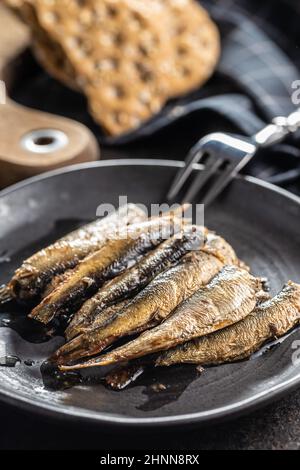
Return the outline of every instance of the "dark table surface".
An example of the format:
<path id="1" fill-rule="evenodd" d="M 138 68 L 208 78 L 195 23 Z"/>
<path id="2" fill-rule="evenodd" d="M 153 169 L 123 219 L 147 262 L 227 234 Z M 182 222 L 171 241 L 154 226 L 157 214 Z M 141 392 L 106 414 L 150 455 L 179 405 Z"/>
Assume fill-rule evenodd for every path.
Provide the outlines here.
<path id="1" fill-rule="evenodd" d="M 225 449 L 236 450 L 256 449 L 279 450 L 293 450 L 300 449 L 300 391 L 297 391 L 279 402 L 245 417 L 229 422 L 207 428 L 195 428 L 191 430 L 163 431 L 158 429 L 152 434 L 135 433 L 122 431 L 111 434 L 102 426 L 82 425 L 82 423 L 69 423 L 65 421 L 58 421 L 22 412 L 15 408 L 7 405 L 1 405 L 0 410 L 1 433 L 0 444 L 1 449 L 35 450 L 40 449 L 49 450 L 76 450 L 92 449 L 100 451 L 127 450 L 191 450 L 221 450 Z"/>

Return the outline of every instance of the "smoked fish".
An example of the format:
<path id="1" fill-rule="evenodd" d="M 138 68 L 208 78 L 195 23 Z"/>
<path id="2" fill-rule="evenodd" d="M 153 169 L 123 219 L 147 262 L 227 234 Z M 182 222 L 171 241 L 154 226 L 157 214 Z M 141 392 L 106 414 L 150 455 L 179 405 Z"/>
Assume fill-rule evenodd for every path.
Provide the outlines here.
<path id="1" fill-rule="evenodd" d="M 200 251 L 190 252 L 182 258 L 177 265 L 160 274 L 141 291 L 126 307 L 115 314 L 105 326 L 92 327 L 85 332 L 64 345 L 56 353 L 53 359 L 62 364 L 88 356 L 95 355 L 120 338 L 143 331 L 160 323 L 169 316 L 174 309 L 184 300 L 190 296 L 200 288 L 210 282 L 213 277 L 222 269 L 223 264 L 217 256 Z M 235 259 L 238 264 L 237 256 L 233 255 L 232 248 L 220 236 L 219 243 L 223 253 L 227 252 L 224 247 L 228 246 L 228 260 Z M 215 237 L 214 235 L 214 244 L 216 244 Z"/>
<path id="2" fill-rule="evenodd" d="M 137 206 L 133 204 L 128 204 L 104 218 L 95 221 L 76 230 L 62 238 L 53 244 L 43 249 L 24 261 L 20 268 L 15 273 L 8 285 L 2 288 L 0 292 L 0 302 L 10 299 L 14 299 L 24 302 L 39 300 L 45 288 L 54 276 L 63 273 L 69 269 L 75 267 L 80 261 L 91 253 L 101 248 L 109 239 L 112 233 L 120 227 L 135 223 L 141 222 L 147 219 L 147 215 Z"/>
<path id="3" fill-rule="evenodd" d="M 132 225 L 126 228 L 123 237 L 121 233 L 119 238 L 115 239 L 111 239 L 99 250 L 84 258 L 67 278 L 61 283 L 46 297 L 42 301 L 38 306 L 34 308 L 29 317 L 39 321 L 45 324 L 49 323 L 53 318 L 61 313 L 70 314 L 78 310 L 87 299 L 94 295 L 103 283 L 112 278 L 129 267 L 132 263 L 136 262 L 137 258 L 161 243 L 165 235 L 164 229 L 168 230 L 172 229 L 174 233 L 182 229 L 182 219 L 171 213 L 169 213 L 160 217 L 154 218 L 142 223 Z"/>
<path id="4" fill-rule="evenodd" d="M 239 321 L 251 313 L 256 306 L 258 301 L 262 296 L 262 284 L 260 280 L 254 277 L 246 271 L 236 266 L 225 266 L 212 280 L 208 285 L 197 290 L 194 294 L 179 305 L 174 311 L 162 324 L 144 333 L 136 339 L 98 358 L 76 366 L 78 368 L 100 365 L 107 365 L 131 360 L 173 347 L 195 338 L 207 335 Z"/>
<path id="5" fill-rule="evenodd" d="M 154 250 L 149 253 L 139 262 L 131 268 L 107 283 L 101 288 L 97 294 L 87 301 L 75 315 L 65 333 L 66 338 L 69 340 L 86 330 L 98 316 L 101 323 L 101 312 L 108 306 L 123 299 L 131 296 L 141 290 L 157 275 L 178 261 L 183 255 L 192 250 L 198 250 L 203 247 L 205 236 L 205 230 L 201 227 L 188 227 L 181 233 L 177 234 L 165 241 Z"/>
<path id="6" fill-rule="evenodd" d="M 260 349 L 263 344 L 273 339 L 282 337 L 298 324 L 300 323 L 300 285 L 289 282 L 277 296 L 259 306 L 247 317 L 239 322 L 220 331 L 199 339 L 195 339 L 175 348 L 170 349 L 161 355 L 156 361 L 156 366 L 168 366 L 179 363 L 192 363 L 204 365 L 214 365 L 241 360 L 248 358 L 255 352 Z"/>

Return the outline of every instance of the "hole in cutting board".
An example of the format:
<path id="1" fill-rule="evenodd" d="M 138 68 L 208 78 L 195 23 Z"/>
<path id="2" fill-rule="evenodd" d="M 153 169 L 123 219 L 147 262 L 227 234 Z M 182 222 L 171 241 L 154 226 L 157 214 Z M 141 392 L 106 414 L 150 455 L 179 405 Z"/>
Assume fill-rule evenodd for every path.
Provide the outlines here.
<path id="1" fill-rule="evenodd" d="M 56 140 L 52 137 L 44 136 L 45 137 L 41 136 L 43 137 L 38 137 L 35 139 L 34 140 L 34 144 L 38 146 L 50 145 L 54 143 L 55 141 Z"/>
<path id="2" fill-rule="evenodd" d="M 23 136 L 20 143 L 22 148 L 28 152 L 35 154 L 47 154 L 56 152 L 64 148 L 68 144 L 69 140 L 67 136 L 64 132 L 58 130 L 52 129 L 40 129 L 38 130 L 34 130 L 30 132 Z"/>

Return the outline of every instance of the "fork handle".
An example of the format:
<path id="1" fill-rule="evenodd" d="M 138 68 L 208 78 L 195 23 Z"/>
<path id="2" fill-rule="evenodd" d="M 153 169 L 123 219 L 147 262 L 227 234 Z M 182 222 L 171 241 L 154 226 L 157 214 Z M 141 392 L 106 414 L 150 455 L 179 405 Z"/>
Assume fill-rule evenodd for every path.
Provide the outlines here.
<path id="1" fill-rule="evenodd" d="M 284 138 L 290 134 L 294 133 L 300 129 L 300 108 L 294 112 L 287 117 L 278 117 L 273 119 L 272 123 L 268 125 L 252 137 L 256 144 L 260 147 L 269 147 L 277 143 L 282 142 Z"/>

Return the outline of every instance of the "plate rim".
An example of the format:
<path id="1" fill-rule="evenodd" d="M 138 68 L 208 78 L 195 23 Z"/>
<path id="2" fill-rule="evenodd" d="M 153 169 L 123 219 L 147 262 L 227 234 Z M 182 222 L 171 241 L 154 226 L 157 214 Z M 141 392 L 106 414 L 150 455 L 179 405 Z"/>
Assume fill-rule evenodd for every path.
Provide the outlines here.
<path id="1" fill-rule="evenodd" d="M 152 157 L 140 159 L 136 158 L 129 158 L 109 160 L 101 160 L 93 162 L 88 162 L 75 164 L 52 170 L 31 177 L 0 190 L 0 198 L 34 183 L 39 182 L 52 177 L 79 171 L 85 169 L 103 167 L 115 166 L 117 167 L 121 165 L 126 166 L 153 166 L 174 167 L 181 168 L 185 165 L 185 161 L 151 158 Z M 237 175 L 234 179 L 242 179 L 275 192 L 299 204 L 300 204 L 300 197 L 280 187 L 268 182 L 252 176 L 246 175 Z M 194 169 L 202 169 L 204 165 L 198 164 L 193 164 Z"/>
<path id="2" fill-rule="evenodd" d="M 72 420 L 116 426 L 142 428 L 152 428 L 158 426 L 167 427 L 211 423 L 240 416 L 274 401 L 297 387 L 300 383 L 300 370 L 297 375 L 250 397 L 230 405 L 194 413 L 161 417 L 128 417 L 100 412 L 96 412 L 74 407 L 64 408 L 60 405 L 48 403 L 36 403 L 34 398 L 21 397 L 17 392 L 3 389 L 0 384 L 0 400 L 24 410 L 37 412 L 44 415 L 61 419 L 66 418 Z M 92 168 L 128 166 L 152 166 L 175 167 L 180 168 L 184 166 L 184 161 L 158 159 L 118 159 L 114 160 L 107 160 L 77 164 L 54 170 L 24 180 L 0 191 L 0 199 L 12 193 L 38 182 L 60 175 Z M 239 175 L 238 178 L 276 193 L 292 201 L 300 206 L 300 198 L 286 190 L 272 184 L 251 176 L 243 176 Z M 196 164 L 194 169 L 201 169 L 202 165 Z"/>

